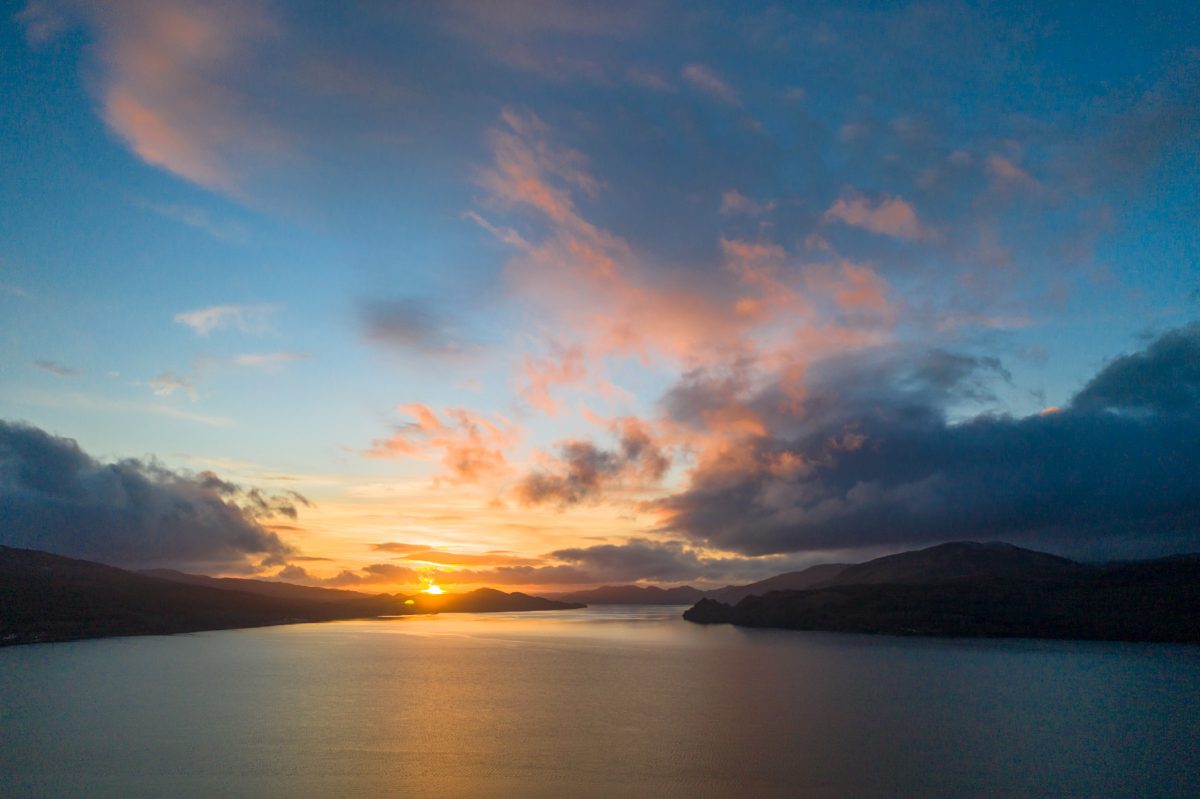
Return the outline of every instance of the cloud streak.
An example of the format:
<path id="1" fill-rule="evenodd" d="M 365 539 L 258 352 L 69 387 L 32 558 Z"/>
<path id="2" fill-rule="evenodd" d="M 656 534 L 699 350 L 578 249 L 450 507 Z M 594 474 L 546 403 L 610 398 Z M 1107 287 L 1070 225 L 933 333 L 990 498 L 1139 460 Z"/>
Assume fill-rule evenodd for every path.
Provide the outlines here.
<path id="1" fill-rule="evenodd" d="M 179 313 L 174 316 L 174 321 L 191 329 L 198 335 L 206 336 L 215 331 L 232 330 L 250 334 L 260 334 L 269 330 L 271 317 L 280 309 L 277 305 L 228 305 L 210 306 Z"/>
<path id="2" fill-rule="evenodd" d="M 76 378 L 80 376 L 80 372 L 77 370 L 54 361 L 41 359 L 33 362 L 33 366 L 42 371 L 60 378 Z"/>

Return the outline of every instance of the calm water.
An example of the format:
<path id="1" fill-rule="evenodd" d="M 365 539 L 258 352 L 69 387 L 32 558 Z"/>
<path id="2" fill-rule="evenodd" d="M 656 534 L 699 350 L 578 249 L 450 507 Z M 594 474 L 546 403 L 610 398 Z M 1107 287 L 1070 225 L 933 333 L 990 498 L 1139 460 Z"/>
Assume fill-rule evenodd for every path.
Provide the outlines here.
<path id="1" fill-rule="evenodd" d="M 680 621 L 680 608 L 609 608 L 562 613 L 427 617 L 41 645 L 0 649 L 0 795 L 39 797 L 620 797 L 1198 797 L 1200 791 L 1200 648 L 1055 642 L 973 642 L 706 628 Z"/>

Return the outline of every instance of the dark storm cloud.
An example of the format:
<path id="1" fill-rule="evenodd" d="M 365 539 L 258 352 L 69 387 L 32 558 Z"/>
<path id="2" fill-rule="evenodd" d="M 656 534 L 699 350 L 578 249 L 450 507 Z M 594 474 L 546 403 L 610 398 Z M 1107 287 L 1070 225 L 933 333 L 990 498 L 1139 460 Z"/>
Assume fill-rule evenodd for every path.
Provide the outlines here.
<path id="1" fill-rule="evenodd" d="M 753 555 L 853 547 L 900 546 L 955 539 L 1018 539 L 1068 552 L 1117 555 L 1200 549 L 1200 324 L 1163 334 L 1140 352 L 1115 359 L 1082 388 L 1067 407 L 1023 418 L 985 414 L 953 424 L 946 417 L 956 401 L 985 393 L 983 374 L 1000 369 L 995 362 L 945 355 L 885 362 L 868 357 L 816 369 L 801 408 L 790 414 L 771 386 L 745 400 L 767 423 L 769 433 L 741 443 L 752 450 L 735 464 L 718 462 L 696 469 L 686 490 L 653 504 L 665 517 L 664 530 L 725 549 Z M 703 380 L 694 377 L 666 398 L 669 412 L 696 415 L 708 397 Z M 719 381 L 710 380 L 715 395 L 731 390 Z"/>
<path id="2" fill-rule="evenodd" d="M 73 440 L 57 437 L 30 425 L 0 421 L 0 543 L 125 566 L 237 566 L 252 558 L 279 565 L 292 550 L 278 536 L 263 527 L 259 520 L 279 515 L 296 518 L 296 503 L 308 504 L 299 494 L 269 495 L 255 488 L 247 491 L 208 472 L 190 474 L 173 471 L 157 463 L 131 459 L 103 464 L 82 451 Z"/>
<path id="3" fill-rule="evenodd" d="M 1074 398 L 1073 407 L 1080 409 L 1105 410 L 1152 414 L 1195 414 L 1200 407 L 1200 323 L 1165 333 L 1140 352 L 1116 358 L 1097 374 Z"/>

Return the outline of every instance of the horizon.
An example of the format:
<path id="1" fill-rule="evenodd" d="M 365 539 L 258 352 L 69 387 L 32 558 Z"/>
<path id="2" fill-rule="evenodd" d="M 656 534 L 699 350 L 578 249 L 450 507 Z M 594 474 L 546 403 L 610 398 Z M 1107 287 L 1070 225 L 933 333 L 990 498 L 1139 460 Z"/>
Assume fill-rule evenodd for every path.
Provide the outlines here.
<path id="1" fill-rule="evenodd" d="M 0 117 L 0 315 L 0 543 L 139 570 L 157 568 L 378 593 L 476 589 L 562 594 L 606 585 L 737 586 L 828 562 L 857 562 L 952 541 L 998 541 L 1089 562 L 1200 553 L 1200 52 L 1200 6 L 1029 8 L 818 3 L 802 11 L 772 4 L 469 4 L 324 8 L 264 2 L 30 1 L 0 22 L 5 114 Z"/>

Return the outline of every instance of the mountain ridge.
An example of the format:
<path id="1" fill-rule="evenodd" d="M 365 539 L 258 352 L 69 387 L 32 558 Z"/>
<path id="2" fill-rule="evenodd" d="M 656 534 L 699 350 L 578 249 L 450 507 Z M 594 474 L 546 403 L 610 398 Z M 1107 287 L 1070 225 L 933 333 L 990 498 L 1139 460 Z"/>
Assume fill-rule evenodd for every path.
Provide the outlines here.
<path id="1" fill-rule="evenodd" d="M 832 582 L 806 590 L 777 591 L 745 597 L 733 605 L 706 597 L 684 613 L 683 618 L 696 623 L 822 631 L 966 637 L 1019 637 L 1200 643 L 1200 554 L 1093 566 L 1010 545 L 983 545 L 972 542 L 956 542 L 865 562 L 858 571 L 849 569 Z"/>

